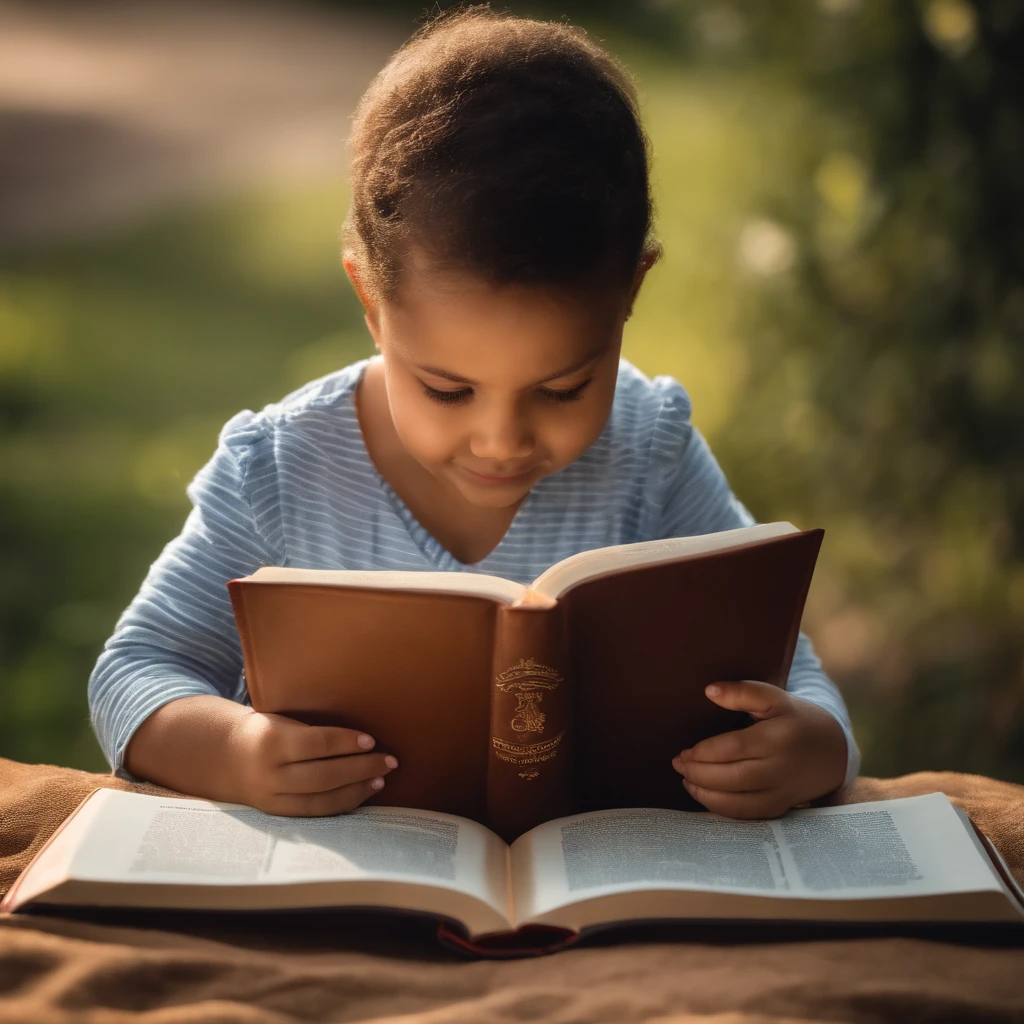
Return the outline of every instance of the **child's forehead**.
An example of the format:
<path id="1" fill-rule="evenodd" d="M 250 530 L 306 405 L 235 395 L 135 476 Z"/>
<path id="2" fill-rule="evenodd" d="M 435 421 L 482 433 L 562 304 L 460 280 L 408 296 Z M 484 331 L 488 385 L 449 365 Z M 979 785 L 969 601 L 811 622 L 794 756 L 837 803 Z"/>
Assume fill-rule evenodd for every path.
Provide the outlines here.
<path id="1" fill-rule="evenodd" d="M 440 268 L 414 249 L 405 256 L 399 286 L 389 303 L 400 313 L 421 318 L 434 315 L 442 317 L 458 316 L 483 318 L 494 321 L 517 320 L 572 324 L 616 317 L 626 297 L 626 290 L 602 279 L 572 287 L 543 282 L 495 283 L 468 270 Z"/>
<path id="2" fill-rule="evenodd" d="M 437 291 L 422 288 L 403 290 L 400 299 L 386 305 L 382 319 L 387 343 L 407 363 L 420 370 L 480 384 L 511 379 L 535 382 L 567 375 L 596 362 L 621 335 L 622 318 L 617 305 L 599 297 L 592 298 L 525 286 L 496 287 L 467 282 L 465 289 L 447 288 Z"/>

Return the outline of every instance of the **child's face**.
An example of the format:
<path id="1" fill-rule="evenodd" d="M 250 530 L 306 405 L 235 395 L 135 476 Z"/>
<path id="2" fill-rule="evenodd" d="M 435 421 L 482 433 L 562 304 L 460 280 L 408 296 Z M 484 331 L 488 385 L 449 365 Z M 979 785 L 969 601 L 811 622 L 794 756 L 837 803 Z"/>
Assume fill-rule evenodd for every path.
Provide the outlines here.
<path id="1" fill-rule="evenodd" d="M 420 465 L 475 506 L 499 508 L 517 504 L 540 478 L 558 471 L 575 461 L 600 435 L 610 414 L 616 381 L 623 326 L 630 300 L 625 290 L 611 289 L 585 299 L 522 286 L 496 288 L 474 280 L 419 272 L 406 278 L 399 299 L 366 305 L 368 326 L 383 356 L 388 404 L 395 431 L 404 448 Z"/>

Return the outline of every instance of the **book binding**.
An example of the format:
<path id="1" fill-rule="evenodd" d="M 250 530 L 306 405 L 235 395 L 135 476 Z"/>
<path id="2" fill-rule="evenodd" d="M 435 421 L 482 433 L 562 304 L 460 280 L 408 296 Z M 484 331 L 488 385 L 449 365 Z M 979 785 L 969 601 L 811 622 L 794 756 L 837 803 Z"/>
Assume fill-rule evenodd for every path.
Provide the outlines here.
<path id="1" fill-rule="evenodd" d="M 491 718 L 487 775 L 487 825 L 508 843 L 540 823 L 570 813 L 571 745 L 571 682 L 564 611 L 560 605 L 542 607 L 529 604 L 498 608 L 491 683 Z"/>
<path id="2" fill-rule="evenodd" d="M 574 930 L 545 925 L 525 925 L 516 931 L 479 937 L 475 940 L 469 937 L 461 927 L 442 921 L 437 926 L 436 935 L 440 944 L 472 959 L 519 959 L 549 955 L 574 945 L 581 937 Z"/>

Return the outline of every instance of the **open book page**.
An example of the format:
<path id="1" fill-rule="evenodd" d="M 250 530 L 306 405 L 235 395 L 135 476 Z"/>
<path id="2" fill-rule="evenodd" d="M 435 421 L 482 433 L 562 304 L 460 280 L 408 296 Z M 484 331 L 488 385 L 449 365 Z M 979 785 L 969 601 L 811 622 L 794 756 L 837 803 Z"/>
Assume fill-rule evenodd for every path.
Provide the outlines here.
<path id="1" fill-rule="evenodd" d="M 640 542 L 589 550 L 569 557 L 555 564 L 534 580 L 529 589 L 551 599 L 558 599 L 572 587 L 588 579 L 616 571 L 729 548 L 799 532 L 792 524 L 784 522 L 758 525 L 703 535 Z"/>
<path id="2" fill-rule="evenodd" d="M 299 818 L 271 816 L 245 806 L 101 790 L 80 810 L 87 822 L 73 822 L 73 842 L 59 851 L 66 875 L 79 884 L 46 895 L 42 902 L 74 902 L 90 892 L 89 904 L 196 907 L 269 908 L 328 905 L 378 905 L 438 913 L 465 921 L 474 930 L 501 930 L 508 927 L 507 846 L 487 829 L 469 820 L 435 812 L 388 807 L 363 808 L 335 817 Z M 32 869 L 51 882 L 56 873 L 44 854 Z M 43 895 L 30 883 L 19 899 Z"/>
<path id="3" fill-rule="evenodd" d="M 827 910 L 801 910 L 797 904 L 818 901 L 866 901 L 960 893 L 993 892 L 1005 905 L 1004 888 L 943 794 L 904 799 L 791 812 L 781 820 L 739 821 L 711 814 L 658 809 L 628 809 L 596 812 L 546 823 L 523 836 L 511 848 L 516 923 L 534 920 L 578 929 L 602 920 L 661 917 L 785 916 L 826 916 Z M 779 912 L 778 900 L 788 901 L 787 913 Z M 872 916 L 869 908 L 851 916 Z"/>
<path id="4" fill-rule="evenodd" d="M 244 580 L 256 583 L 292 584 L 434 591 L 484 597 L 511 605 L 524 596 L 526 589 L 520 584 L 500 577 L 464 572 L 440 572 L 381 570 L 374 571 L 309 569 L 286 567 L 262 567 Z"/>

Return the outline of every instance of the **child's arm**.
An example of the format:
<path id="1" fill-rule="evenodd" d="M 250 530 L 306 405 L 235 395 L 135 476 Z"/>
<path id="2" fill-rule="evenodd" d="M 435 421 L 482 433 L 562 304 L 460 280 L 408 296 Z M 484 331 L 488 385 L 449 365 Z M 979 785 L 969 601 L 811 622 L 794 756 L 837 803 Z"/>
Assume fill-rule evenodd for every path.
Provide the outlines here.
<path id="1" fill-rule="evenodd" d="M 747 711 L 760 720 L 750 727 L 703 741 L 672 764 L 701 790 L 694 794 L 708 809 L 733 816 L 754 817 L 775 816 L 797 804 L 825 795 L 856 778 L 860 760 L 846 706 L 836 686 L 823 671 L 807 636 L 800 634 L 785 691 L 759 683 L 720 683 L 722 695 L 711 698 L 729 708 Z M 660 482 L 656 496 L 660 511 L 655 537 L 670 537 L 708 533 L 752 525 L 756 521 L 735 496 L 703 437 L 690 422 L 690 401 L 679 383 L 667 381 L 651 450 L 651 471 Z"/>
<path id="2" fill-rule="evenodd" d="M 283 564 L 273 443 L 264 420 L 245 411 L 223 429 L 217 451 L 187 489 L 194 506 L 180 535 L 165 546 L 99 657 L 89 681 L 90 708 L 96 733 L 112 767 L 196 796 L 247 803 L 279 814 L 326 814 L 350 809 L 373 793 L 373 782 L 394 767 L 382 754 L 369 752 L 352 730 L 304 725 L 280 716 L 259 714 L 245 704 L 241 651 L 226 584 L 232 578 L 248 575 L 263 564 Z"/>
<path id="3" fill-rule="evenodd" d="M 394 757 L 368 752 L 373 746 L 373 738 L 350 729 L 308 726 L 282 716 L 256 713 L 252 708 L 213 695 L 195 695 L 163 704 L 140 725 L 126 750 L 125 765 L 131 773 L 188 794 L 216 800 L 246 803 L 272 814 L 298 816 L 331 815 L 353 809 L 384 785 L 383 776 L 398 764 Z"/>

